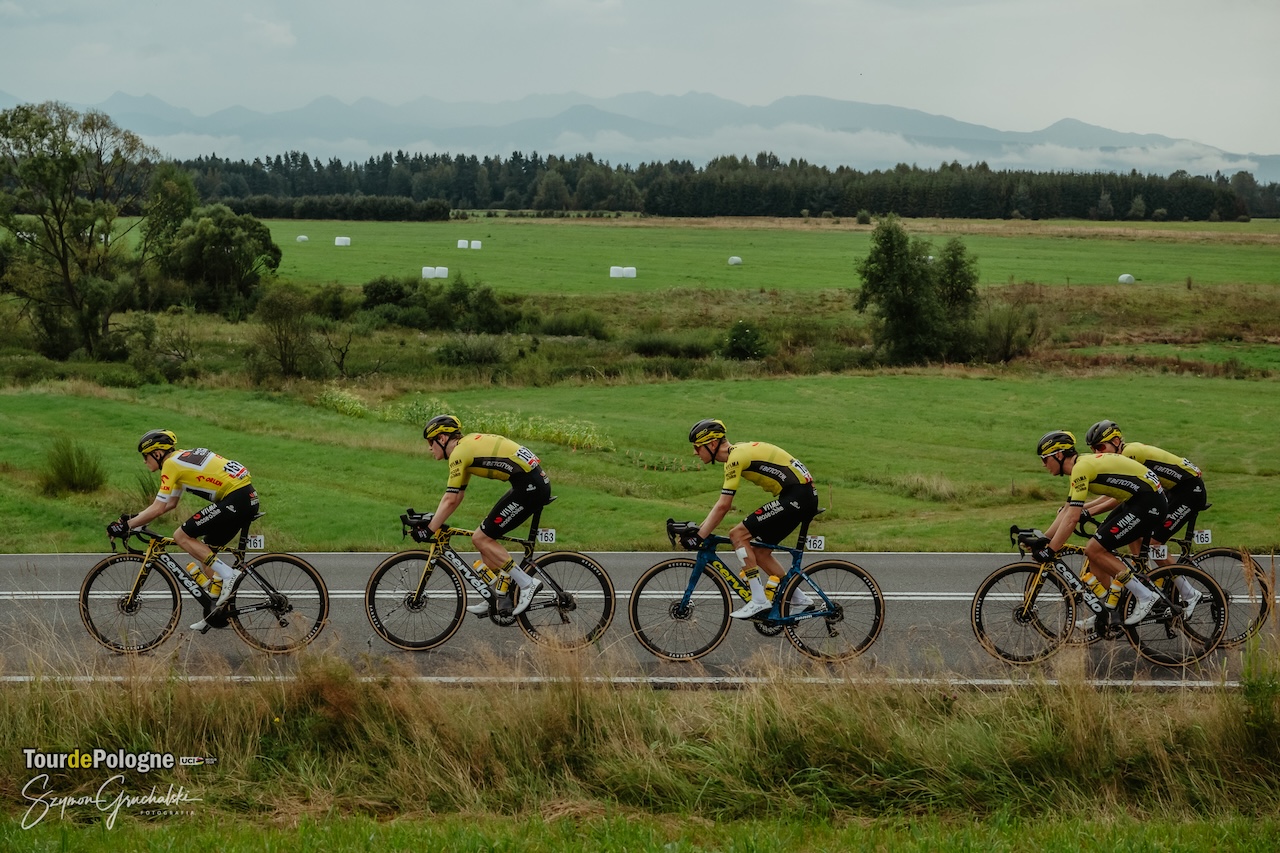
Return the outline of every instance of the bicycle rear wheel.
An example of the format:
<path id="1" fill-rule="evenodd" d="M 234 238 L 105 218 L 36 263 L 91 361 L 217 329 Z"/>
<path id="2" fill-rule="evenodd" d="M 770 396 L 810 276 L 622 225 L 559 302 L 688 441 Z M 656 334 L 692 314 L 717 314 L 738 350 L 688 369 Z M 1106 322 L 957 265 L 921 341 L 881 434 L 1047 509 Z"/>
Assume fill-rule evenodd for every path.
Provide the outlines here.
<path id="1" fill-rule="evenodd" d="M 850 562 L 825 559 L 802 570 L 809 580 L 796 574 L 782 593 L 781 613 L 785 616 L 800 616 L 799 621 L 785 626 L 784 631 L 788 639 L 800 652 L 814 659 L 826 661 L 842 661 L 858 656 L 874 643 L 882 629 L 884 613 L 884 598 L 876 582 L 865 570 Z M 806 593 L 811 602 L 803 608 L 794 604 L 792 599 L 800 589 Z M 819 589 L 830 599 L 830 607 L 818 596 Z"/>
<path id="2" fill-rule="evenodd" d="M 713 651 L 727 636 L 730 624 L 730 591 L 722 578 L 705 568 L 699 575 L 688 603 L 683 603 L 696 562 L 688 558 L 675 558 L 658 563 L 642 574 L 632 589 L 628 609 L 630 625 L 634 636 L 646 650 L 665 661 L 693 661 Z"/>
<path id="3" fill-rule="evenodd" d="M 615 609 L 615 594 L 611 579 L 600 564 L 586 555 L 574 552 L 554 552 L 541 555 L 534 561 L 535 567 L 529 574 L 544 583 L 527 610 L 516 618 L 521 628 L 535 642 L 557 648 L 572 649 L 587 646 L 601 637 L 612 622 Z"/>
<path id="4" fill-rule="evenodd" d="M 1060 648 L 1074 628 L 1075 608 L 1071 592 L 1059 574 L 1034 562 L 1018 562 L 997 569 L 980 584 L 972 602 L 971 623 L 978 641 L 992 655 L 1010 663 L 1029 664 L 1046 659 Z"/>
<path id="5" fill-rule="evenodd" d="M 1268 621 L 1274 602 L 1274 593 L 1270 580 L 1256 561 L 1239 550 L 1232 548 L 1211 548 L 1194 554 L 1191 559 L 1193 564 L 1210 575 L 1219 585 L 1225 594 L 1228 608 L 1227 633 L 1219 645 L 1225 647 L 1238 646 L 1257 634 Z"/>
<path id="6" fill-rule="evenodd" d="M 142 556 L 133 554 L 118 554 L 106 558 L 92 568 L 83 581 L 79 596 L 79 610 L 82 621 L 91 636 L 104 647 L 118 654 L 134 654 L 149 651 L 165 641 L 176 629 L 181 613 L 180 593 L 176 580 L 160 565 L 153 565 L 134 597 L 130 597 L 142 566 Z"/>
<path id="7" fill-rule="evenodd" d="M 236 633 L 251 647 L 270 654 L 293 652 L 307 645 L 320 633 L 327 621 L 329 600 L 325 583 L 315 568 L 299 557 L 288 554 L 268 553 L 254 558 L 246 564 L 261 580 L 246 571 L 239 573 L 229 605 L 230 621 Z"/>
<path id="8" fill-rule="evenodd" d="M 452 637 L 463 621 L 466 596 L 461 577 L 441 559 L 431 566 L 421 596 L 415 595 L 427 563 L 428 551 L 405 551 L 392 556 L 376 567 L 367 584 L 364 598 L 366 614 L 375 633 L 389 644 L 408 651 L 422 651 L 437 647 Z"/>
<path id="9" fill-rule="evenodd" d="M 1147 579 L 1164 597 L 1139 624 L 1123 628 L 1139 655 L 1155 664 L 1175 668 L 1185 667 L 1204 659 L 1218 647 L 1228 626 L 1226 599 L 1221 587 L 1206 573 L 1188 564 L 1175 564 L 1155 569 L 1147 574 Z M 1200 595 L 1189 618 L 1185 613 L 1186 598 L 1179 577 Z M 1120 612 L 1127 615 L 1132 611 L 1135 600 L 1133 594 L 1125 594 L 1120 603 Z"/>

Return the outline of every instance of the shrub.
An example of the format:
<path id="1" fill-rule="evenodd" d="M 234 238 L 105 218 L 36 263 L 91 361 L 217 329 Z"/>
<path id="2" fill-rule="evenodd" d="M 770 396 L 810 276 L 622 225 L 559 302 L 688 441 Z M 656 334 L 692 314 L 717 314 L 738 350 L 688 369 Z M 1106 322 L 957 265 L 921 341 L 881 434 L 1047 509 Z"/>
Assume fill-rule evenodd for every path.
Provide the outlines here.
<path id="1" fill-rule="evenodd" d="M 737 360 L 757 360 L 768 354 L 768 346 L 763 334 L 756 328 L 747 325 L 745 321 L 739 320 L 729 331 L 724 343 L 722 351 L 726 357 Z"/>
<path id="2" fill-rule="evenodd" d="M 857 224 L 862 225 L 867 225 L 871 224 L 871 215 L 869 211 L 865 209 L 857 210 L 856 219 Z"/>
<path id="3" fill-rule="evenodd" d="M 593 310 L 580 310 L 572 313 L 557 313 L 548 318 L 543 318 L 539 324 L 539 330 L 542 334 L 556 336 L 565 336 L 588 337 L 598 340 L 608 340 L 610 336 L 603 316 Z"/>
<path id="4" fill-rule="evenodd" d="M 445 341 L 437 350 L 437 358 L 441 363 L 452 366 L 471 366 L 503 364 L 506 360 L 506 355 L 501 338 L 488 335 L 459 335 Z"/>
<path id="5" fill-rule="evenodd" d="M 43 493 L 50 496 L 57 496 L 68 492 L 91 493 L 101 488 L 106 480 L 106 473 L 100 460 L 73 439 L 63 436 L 53 438 L 46 454 L 45 463 L 38 476 L 38 481 Z"/>
<path id="6" fill-rule="evenodd" d="M 1038 314 L 1034 307 L 1021 302 L 1012 303 L 989 301 L 976 321 L 975 343 L 981 357 L 988 363 L 1006 363 L 1031 352 L 1040 337 Z"/>
<path id="7" fill-rule="evenodd" d="M 690 334 L 665 334 L 657 333 L 641 334 L 628 342 L 628 347 L 637 354 L 647 358 L 666 357 L 688 359 L 706 359 L 714 353 L 714 345 L 701 331 Z"/>

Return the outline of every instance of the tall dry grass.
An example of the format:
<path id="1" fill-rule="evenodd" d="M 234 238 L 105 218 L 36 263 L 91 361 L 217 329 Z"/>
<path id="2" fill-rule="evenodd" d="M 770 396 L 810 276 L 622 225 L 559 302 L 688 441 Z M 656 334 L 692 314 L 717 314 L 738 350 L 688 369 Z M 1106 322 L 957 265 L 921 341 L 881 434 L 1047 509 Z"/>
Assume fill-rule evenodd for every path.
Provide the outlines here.
<path id="1" fill-rule="evenodd" d="M 1018 687 L 992 691 L 936 684 L 904 684 L 861 677 L 822 685 L 784 671 L 733 690 L 659 690 L 586 677 L 574 656 L 540 659 L 541 684 L 517 683 L 515 670 L 494 659 L 450 687 L 403 677 L 381 663 L 375 675 L 325 653 L 305 656 L 262 674 L 289 676 L 249 682 L 233 680 L 210 664 L 207 681 L 183 677 L 199 661 L 160 658 L 125 661 L 112 682 L 86 680 L 104 669 L 64 658 L 47 662 L 48 677 L 0 687 L 0 795 L 16 803 L 29 772 L 22 764 L 21 748 L 64 749 L 95 746 L 217 756 L 217 766 L 177 769 L 162 781 L 183 784 L 211 808 L 269 818 L 330 815 L 413 816 L 446 813 L 522 814 L 555 808 L 611 808 L 712 819 L 869 817 L 885 815 L 1158 815 L 1206 818 L 1276 814 L 1280 778 L 1280 659 L 1275 650 L 1253 651 L 1243 689 L 1144 691 L 1096 688 L 1062 665 L 1057 683 L 1031 678 Z M 88 791 L 102 780 L 80 771 L 55 772 L 51 787 L 63 792 Z"/>

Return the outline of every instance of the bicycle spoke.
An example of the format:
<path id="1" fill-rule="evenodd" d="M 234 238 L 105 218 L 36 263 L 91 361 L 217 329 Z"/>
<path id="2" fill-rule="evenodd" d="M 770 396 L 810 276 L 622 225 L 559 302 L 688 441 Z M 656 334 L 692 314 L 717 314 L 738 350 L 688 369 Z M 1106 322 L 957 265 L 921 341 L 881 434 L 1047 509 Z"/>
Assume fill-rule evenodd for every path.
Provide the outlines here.
<path id="1" fill-rule="evenodd" d="M 426 563 L 426 552 L 402 552 L 391 557 L 374 570 L 366 587 L 365 598 L 366 614 L 375 633 L 389 644 L 405 650 L 420 651 L 434 648 L 444 643 L 457 631 L 463 620 L 465 597 L 461 578 L 449 567 L 440 562 L 433 567 L 421 596 L 415 595 Z"/>
<path id="2" fill-rule="evenodd" d="M 995 571 L 983 581 L 975 595 L 971 613 L 971 623 L 979 642 L 992 655 L 1011 663 L 1026 664 L 1043 660 L 1056 652 L 1072 630 L 1075 610 L 1071 596 L 1063 580 L 1054 571 L 1042 575 L 1043 568 L 1037 563 L 1024 562 L 1011 564 Z"/>
<path id="3" fill-rule="evenodd" d="M 684 597 L 695 564 L 692 559 L 678 558 L 659 563 L 642 574 L 632 591 L 628 609 L 629 620 L 633 634 L 643 647 L 659 658 L 674 661 L 695 660 L 713 651 L 728 634 L 730 603 L 728 586 L 706 569 L 700 573 L 691 599 L 685 604 Z"/>
<path id="4" fill-rule="evenodd" d="M 265 554 L 250 561 L 253 573 L 245 572 L 239 577 L 231 602 L 231 623 L 237 634 L 250 646 L 269 653 L 280 653 L 294 651 L 306 645 L 319 634 L 327 620 L 328 596 L 323 580 L 313 567 L 297 556 L 282 554 Z"/>
<path id="5" fill-rule="evenodd" d="M 877 639 L 883 623 L 884 601 L 878 586 L 870 575 L 854 564 L 842 561 L 829 560 L 813 564 L 803 571 L 813 585 L 798 577 L 790 583 L 784 593 L 782 612 L 784 616 L 798 616 L 800 620 L 785 627 L 786 636 L 798 650 L 812 658 L 829 661 L 847 660 L 862 653 Z M 802 592 L 808 600 L 805 606 L 795 605 L 794 600 Z M 818 590 L 827 596 L 824 601 Z"/>
<path id="6" fill-rule="evenodd" d="M 156 647 L 170 636 L 176 628 L 181 612 L 180 594 L 175 580 L 159 567 L 153 567 L 137 593 L 131 596 L 142 564 L 142 557 L 131 554 L 110 556 L 91 569 L 83 582 L 79 598 L 79 608 L 82 621 L 92 637 L 103 646 L 116 653 L 141 653 Z"/>
<path id="7" fill-rule="evenodd" d="M 557 552 L 541 555 L 536 561 L 536 570 L 529 573 L 543 584 L 527 610 L 517 618 L 522 629 L 534 641 L 557 648 L 578 648 L 591 644 L 601 636 L 612 622 L 615 606 L 614 588 L 608 574 L 597 562 L 584 555 L 571 552 Z"/>

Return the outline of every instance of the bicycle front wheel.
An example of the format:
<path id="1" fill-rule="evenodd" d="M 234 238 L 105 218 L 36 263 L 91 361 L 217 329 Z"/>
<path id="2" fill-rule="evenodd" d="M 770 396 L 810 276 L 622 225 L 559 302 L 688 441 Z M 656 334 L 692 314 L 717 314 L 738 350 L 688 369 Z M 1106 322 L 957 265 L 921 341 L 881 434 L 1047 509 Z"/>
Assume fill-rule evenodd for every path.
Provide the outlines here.
<path id="1" fill-rule="evenodd" d="M 1156 664 L 1167 667 L 1185 667 L 1204 659 L 1221 644 L 1228 626 L 1226 598 L 1220 586 L 1206 573 L 1191 565 L 1175 564 L 1155 569 L 1147 574 L 1147 578 L 1163 597 L 1139 624 L 1123 628 L 1140 656 Z M 1131 594 L 1126 594 L 1120 603 L 1120 611 L 1126 615 L 1132 611 L 1135 600 Z M 1187 615 L 1188 595 L 1198 595 L 1191 613 Z"/>
<path id="2" fill-rule="evenodd" d="M 293 652 L 307 645 L 320 633 L 327 621 L 329 601 L 325 583 L 316 569 L 303 559 L 289 554 L 262 554 L 246 563 L 253 572 L 244 571 L 239 574 L 230 603 L 230 621 L 236 633 L 251 647 L 270 654 Z"/>
<path id="3" fill-rule="evenodd" d="M 714 650 L 727 636 L 730 625 L 730 591 L 722 578 L 705 568 L 697 578 L 692 595 L 686 603 L 685 595 L 695 568 L 695 561 L 687 558 L 677 558 L 658 563 L 643 573 L 632 590 L 627 610 L 633 634 L 643 647 L 658 658 L 670 661 L 691 661 L 702 657 Z"/>
<path id="4" fill-rule="evenodd" d="M 429 565 L 427 551 L 406 551 L 391 556 L 375 569 L 367 584 L 364 598 L 366 614 L 375 633 L 389 644 L 406 651 L 425 651 L 441 645 L 453 636 L 463 622 L 466 597 L 461 578 L 453 568 L 441 561 Z M 429 569 L 421 595 L 417 595 L 419 583 Z"/>
<path id="5" fill-rule="evenodd" d="M 529 574 L 543 583 L 527 610 L 516 618 L 522 630 L 536 642 L 556 648 L 569 649 L 582 648 L 598 640 L 611 624 L 615 609 L 615 593 L 611 579 L 600 564 L 586 555 L 574 552 L 554 552 L 538 556 Z"/>
<path id="6" fill-rule="evenodd" d="M 1074 627 L 1075 609 L 1073 598 L 1065 582 L 1058 573 L 1033 562 L 1019 562 L 997 569 L 980 584 L 972 602 L 971 623 L 978 641 L 992 655 L 1012 664 L 1031 664 L 1048 658 L 1066 641 Z"/>
<path id="7" fill-rule="evenodd" d="M 884 598 L 875 580 L 861 567 L 846 561 L 828 560 L 815 563 L 803 570 L 804 577 L 796 575 L 782 592 L 781 614 L 799 617 L 799 621 L 786 625 L 784 630 L 789 641 L 802 653 L 814 659 L 826 661 L 843 661 L 860 655 L 877 639 L 882 628 L 884 615 Z M 803 607 L 795 603 L 794 597 L 802 591 L 809 599 Z M 819 589 L 830 601 L 830 606 L 818 595 Z"/>
<path id="8" fill-rule="evenodd" d="M 83 581 L 79 596 L 79 610 L 82 621 L 91 636 L 104 647 L 118 654 L 134 654 L 149 651 L 165 641 L 175 630 L 181 614 L 180 592 L 176 581 L 169 572 L 155 564 L 132 596 L 142 566 L 142 556 L 133 554 L 118 554 L 106 558 L 91 569 Z"/>
<path id="9" fill-rule="evenodd" d="M 1238 646 L 1257 634 L 1266 623 L 1274 603 L 1274 593 L 1269 579 L 1260 566 L 1253 558 L 1234 548 L 1210 548 L 1192 555 L 1192 563 L 1212 577 L 1225 594 L 1228 608 L 1227 633 L 1220 645 L 1226 647 Z"/>

